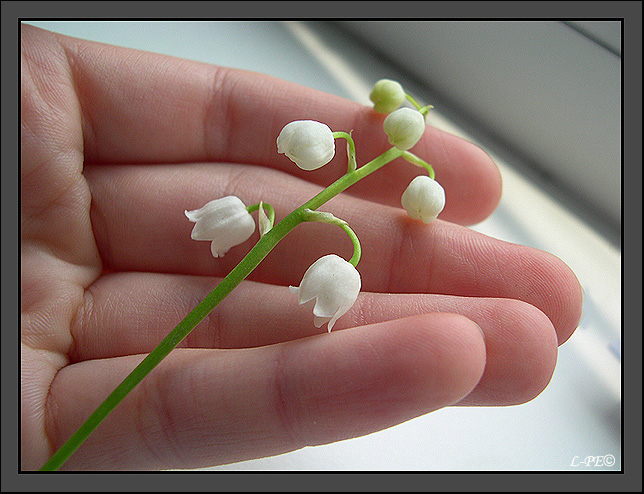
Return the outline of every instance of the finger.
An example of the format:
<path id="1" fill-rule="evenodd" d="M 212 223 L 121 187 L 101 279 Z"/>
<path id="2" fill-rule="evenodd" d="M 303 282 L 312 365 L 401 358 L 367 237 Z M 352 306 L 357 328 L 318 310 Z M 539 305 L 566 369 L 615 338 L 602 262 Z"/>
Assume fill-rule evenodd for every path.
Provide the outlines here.
<path id="1" fill-rule="evenodd" d="M 286 157 L 277 153 L 276 139 L 284 125 L 293 120 L 310 119 L 321 121 L 338 131 L 352 131 L 361 164 L 372 159 L 390 147 L 382 128 L 383 116 L 374 113 L 370 108 L 332 95 L 260 74 L 230 69 L 64 37 L 55 36 L 65 51 L 60 63 L 68 64 L 83 114 L 82 120 L 86 162 L 106 163 L 216 161 L 257 164 L 279 168 L 320 184 L 328 184 L 346 170 L 346 156 L 340 151 L 332 163 L 313 173 L 301 171 Z M 499 172 L 489 156 L 477 147 L 457 137 L 430 127 L 413 151 L 434 166 L 440 182 L 455 199 L 444 212 L 447 219 L 466 224 L 478 222 L 488 216 L 498 204 L 502 187 Z M 353 188 L 352 193 L 391 204 L 399 199 L 383 194 L 392 182 L 407 185 L 418 171 L 414 166 L 403 162 L 388 178 L 373 175 Z M 47 37 L 47 32 L 28 29 L 27 36 Z"/>
<path id="2" fill-rule="evenodd" d="M 409 219 L 401 209 L 375 205 L 370 202 L 340 195 L 323 207 L 349 223 L 360 239 L 363 252 L 359 266 L 364 290 L 378 292 L 413 292 L 465 296 L 504 298 L 522 300 L 538 308 L 551 319 L 562 343 L 577 327 L 581 312 L 581 289 L 573 272 L 560 260 L 542 251 L 497 240 L 456 225 L 440 221 L 427 225 Z M 191 224 L 186 220 L 183 211 L 203 204 L 213 198 L 231 194 L 239 196 L 248 204 L 263 200 L 275 206 L 278 220 L 319 191 L 318 187 L 276 171 L 248 167 L 240 177 L 231 167 L 187 166 L 180 175 L 174 167 L 157 165 L 153 167 L 96 167 L 88 173 L 94 201 L 92 219 L 103 261 L 113 269 L 127 271 L 150 271 L 225 276 L 241 259 L 257 239 L 257 233 L 243 245 L 234 248 L 222 258 L 213 259 L 207 242 L 197 242 L 190 239 Z M 316 259 L 330 252 L 336 252 L 348 259 L 351 255 L 351 243 L 341 229 L 323 224 L 305 224 L 299 226 L 272 251 L 249 278 L 254 280 L 283 285 L 298 285 L 304 272 Z"/>
<path id="3" fill-rule="evenodd" d="M 80 113 L 73 89 L 69 82 L 69 71 L 64 64 L 55 63 L 65 55 L 58 45 L 36 46 L 23 38 L 21 53 L 21 91 L 20 108 L 21 130 L 20 155 L 21 167 L 20 186 L 21 238 L 27 252 L 23 251 L 23 257 L 29 258 L 29 264 L 38 264 L 40 268 L 45 256 L 31 254 L 46 245 L 49 253 L 67 263 L 82 267 L 77 271 L 93 271 L 88 275 L 82 272 L 78 278 L 78 284 L 86 283 L 88 278 L 93 278 L 98 259 L 89 222 L 89 205 L 91 197 L 86 183 L 82 176 L 83 156 L 82 132 L 79 117 Z M 32 280 L 25 280 L 30 285 Z"/>
<path id="4" fill-rule="evenodd" d="M 535 307 L 520 301 L 505 299 L 472 298 L 419 294 L 386 294 L 362 293 L 350 311 L 338 320 L 334 330 L 369 325 L 422 314 L 451 313 L 463 315 L 480 326 L 485 334 L 487 355 L 485 373 L 476 388 L 466 399 L 466 403 L 480 405 L 510 405 L 529 401 L 541 392 L 549 382 L 556 362 L 557 336 L 550 320 Z M 70 356 L 74 362 L 150 352 L 184 316 L 216 286 L 218 279 L 172 275 L 132 273 L 116 273 L 102 278 L 90 287 L 83 307 L 71 328 L 75 346 Z M 247 348 L 269 345 L 325 333 L 327 327 L 315 328 L 310 305 L 298 306 L 296 298 L 284 287 L 244 282 L 180 343 L 180 347 L 201 348 Z"/>
<path id="5" fill-rule="evenodd" d="M 181 350 L 173 353 L 138 386 L 100 425 L 63 467 L 69 469 L 128 469 L 193 468 L 276 454 L 371 433 L 459 401 L 472 390 L 480 378 L 485 364 L 485 347 L 478 326 L 460 315 L 435 314 L 403 319 L 256 349 L 240 350 Z M 59 446 L 139 360 L 137 356 L 77 363 L 60 371 L 51 388 L 48 415 L 51 419 L 49 429 L 52 446 Z"/>

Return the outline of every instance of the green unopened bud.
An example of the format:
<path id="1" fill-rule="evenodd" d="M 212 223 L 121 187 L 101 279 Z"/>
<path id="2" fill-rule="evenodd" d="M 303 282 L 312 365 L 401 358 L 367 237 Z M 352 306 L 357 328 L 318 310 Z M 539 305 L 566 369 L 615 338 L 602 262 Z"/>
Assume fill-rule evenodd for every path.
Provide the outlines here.
<path id="1" fill-rule="evenodd" d="M 379 113 L 388 114 L 398 109 L 402 104 L 406 98 L 405 93 L 399 82 L 387 79 L 380 79 L 374 86 L 370 95 L 370 99 L 374 104 L 374 110 Z"/>

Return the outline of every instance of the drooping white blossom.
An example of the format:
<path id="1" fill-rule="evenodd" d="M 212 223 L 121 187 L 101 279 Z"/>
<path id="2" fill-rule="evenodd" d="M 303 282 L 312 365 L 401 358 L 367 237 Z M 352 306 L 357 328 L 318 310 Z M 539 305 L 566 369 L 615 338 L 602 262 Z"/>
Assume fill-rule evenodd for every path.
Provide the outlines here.
<path id="1" fill-rule="evenodd" d="M 211 241 L 211 252 L 215 258 L 222 257 L 230 248 L 247 240 L 253 233 L 255 229 L 255 222 L 242 201 L 234 196 L 228 196 L 208 202 L 200 209 L 184 212 L 188 219 L 195 224 L 191 233 L 191 238 L 195 240 L 202 240 Z"/>
<path id="2" fill-rule="evenodd" d="M 331 331 L 336 321 L 352 307 L 356 300 L 361 288 L 361 278 L 359 273 L 353 265 L 337 255 L 331 254 L 319 259 L 311 265 L 304 275 L 299 287 L 290 287 L 291 292 L 297 294 L 299 303 L 304 304 L 315 299 L 315 305 L 313 309 L 315 327 L 320 327 L 328 321 L 328 331 Z"/>
<path id="3" fill-rule="evenodd" d="M 428 223 L 434 221 L 443 209 L 445 204 L 445 193 L 443 187 L 435 180 L 426 175 L 422 175 L 414 178 L 406 189 L 402 195 L 401 200 L 402 205 L 410 217 Z"/>
<path id="4" fill-rule="evenodd" d="M 376 82 L 370 94 L 370 99 L 374 104 L 374 111 L 379 113 L 388 114 L 394 111 L 400 107 L 406 98 L 405 92 L 401 84 L 396 81 L 388 79 L 382 79 Z"/>
<path id="5" fill-rule="evenodd" d="M 277 139 L 278 152 L 284 154 L 304 170 L 314 170 L 323 166 L 330 162 L 335 154 L 335 141 L 332 130 L 325 124 L 311 120 L 301 120 L 288 123 L 282 130 Z"/>
<path id="6" fill-rule="evenodd" d="M 385 119 L 383 123 L 383 128 L 389 139 L 390 144 L 401 150 L 408 150 L 418 143 L 426 128 L 425 117 L 418 111 L 407 107 L 403 107 L 389 114 Z"/>

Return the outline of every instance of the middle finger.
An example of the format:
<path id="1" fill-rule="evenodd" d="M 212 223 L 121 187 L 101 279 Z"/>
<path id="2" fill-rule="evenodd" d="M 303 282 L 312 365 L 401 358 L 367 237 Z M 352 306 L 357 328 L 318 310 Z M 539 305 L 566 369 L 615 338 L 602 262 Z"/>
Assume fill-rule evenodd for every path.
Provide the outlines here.
<path id="1" fill-rule="evenodd" d="M 574 331 L 581 311 L 581 291 L 574 275 L 564 263 L 547 253 L 497 240 L 457 225 L 440 221 L 427 225 L 409 219 L 402 209 L 382 205 L 341 194 L 321 208 L 348 222 L 362 242 L 363 254 L 359 267 L 364 291 L 430 293 L 460 296 L 505 298 L 521 300 L 537 307 L 550 318 L 562 342 Z M 223 258 L 213 259 L 208 243 L 190 240 L 191 223 L 184 216 L 183 209 L 196 209 L 214 198 L 237 194 L 247 205 L 264 200 L 275 207 L 277 221 L 321 190 L 318 186 L 277 171 L 248 166 L 203 164 L 199 165 L 91 167 L 86 172 L 93 196 L 92 219 L 97 242 L 103 261 L 115 271 L 142 271 L 224 276 L 240 261 L 257 237 L 257 233 L 243 245 L 233 248 Z M 307 268 L 322 255 L 334 252 L 348 259 L 351 254 L 351 242 L 340 228 L 318 223 L 300 225 L 277 246 L 251 275 L 250 279 L 278 285 L 297 285 Z"/>

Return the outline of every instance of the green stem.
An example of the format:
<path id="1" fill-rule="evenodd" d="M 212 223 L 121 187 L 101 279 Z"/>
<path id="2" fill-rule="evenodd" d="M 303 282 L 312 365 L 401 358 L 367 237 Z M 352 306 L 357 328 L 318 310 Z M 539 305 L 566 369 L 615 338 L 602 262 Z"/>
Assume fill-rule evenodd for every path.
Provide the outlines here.
<path id="1" fill-rule="evenodd" d="M 408 101 L 418 110 L 422 107 L 421 106 L 409 93 L 405 93 L 405 96 Z"/>
<path id="2" fill-rule="evenodd" d="M 406 93 L 405 92 L 405 96 L 408 101 L 424 116 L 426 116 L 430 108 L 435 108 L 431 105 L 421 106 L 410 94 Z"/>
<path id="3" fill-rule="evenodd" d="M 361 246 L 358 238 L 354 231 L 350 228 L 346 222 L 339 225 L 349 236 L 353 244 L 354 249 L 354 253 L 349 261 L 354 267 L 356 267 L 361 257 Z"/>
<path id="4" fill-rule="evenodd" d="M 435 179 L 435 173 L 433 167 L 419 157 L 408 151 L 403 151 L 402 157 L 407 161 L 415 165 L 426 169 L 430 178 Z"/>
<path id="5" fill-rule="evenodd" d="M 159 343 L 114 390 L 76 431 L 53 455 L 40 470 L 58 470 L 102 421 L 178 344 L 229 294 L 251 273 L 280 241 L 299 224 L 306 220 L 306 210 L 314 210 L 361 179 L 402 155 L 402 151 L 392 148 L 365 165 L 346 174 L 307 202 L 288 215 L 261 238 L 232 271 Z"/>
<path id="6" fill-rule="evenodd" d="M 348 235 L 352 242 L 354 250 L 353 254 L 349 262 L 356 268 L 361 256 L 361 246 L 358 238 L 354 231 L 348 226 L 347 222 L 334 216 L 333 214 L 326 212 L 313 211 L 308 209 L 305 210 L 306 216 L 305 215 L 306 221 L 317 222 L 321 222 L 337 226 L 344 230 Z"/>
<path id="7" fill-rule="evenodd" d="M 337 132 L 333 132 L 333 136 L 335 139 L 339 138 L 343 138 L 347 140 L 348 169 L 348 173 L 354 171 L 357 167 L 356 156 L 355 145 L 354 141 L 349 133 L 339 131 Z"/>
<path id="8" fill-rule="evenodd" d="M 315 210 L 335 196 L 368 175 L 374 172 L 386 164 L 397 158 L 402 156 L 403 151 L 393 147 L 368 163 L 344 175 L 314 197 L 298 209 L 308 209 Z"/>

